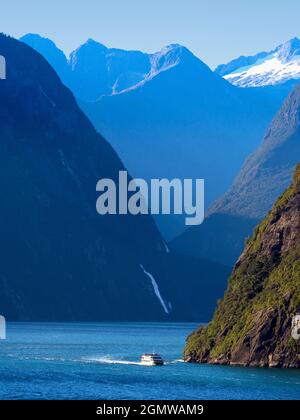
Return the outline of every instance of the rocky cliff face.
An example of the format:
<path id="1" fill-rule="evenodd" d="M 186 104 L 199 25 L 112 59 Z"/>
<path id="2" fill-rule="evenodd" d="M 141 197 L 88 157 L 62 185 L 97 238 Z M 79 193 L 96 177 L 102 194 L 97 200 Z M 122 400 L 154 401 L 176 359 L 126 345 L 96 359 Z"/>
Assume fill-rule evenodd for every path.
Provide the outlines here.
<path id="1" fill-rule="evenodd" d="M 229 282 L 228 288 L 223 299 L 219 304 L 212 321 L 206 327 L 202 327 L 188 338 L 184 354 L 185 360 L 190 362 L 255 366 L 284 367 L 300 367 L 300 361 L 296 342 L 291 335 L 291 327 L 292 317 L 300 311 L 300 165 L 298 165 L 294 176 L 293 183 L 279 199 L 264 221 L 257 227 L 235 267 Z"/>

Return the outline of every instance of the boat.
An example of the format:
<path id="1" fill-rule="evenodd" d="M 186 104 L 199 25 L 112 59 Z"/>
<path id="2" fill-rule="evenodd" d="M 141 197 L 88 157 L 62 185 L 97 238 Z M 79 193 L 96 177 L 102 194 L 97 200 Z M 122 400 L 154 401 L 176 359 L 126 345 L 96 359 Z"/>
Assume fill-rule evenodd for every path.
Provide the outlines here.
<path id="1" fill-rule="evenodd" d="M 143 354 L 141 357 L 140 363 L 143 365 L 151 366 L 155 366 L 164 365 L 164 362 L 162 358 L 159 354 L 153 353 L 149 353 L 151 354 Z"/>

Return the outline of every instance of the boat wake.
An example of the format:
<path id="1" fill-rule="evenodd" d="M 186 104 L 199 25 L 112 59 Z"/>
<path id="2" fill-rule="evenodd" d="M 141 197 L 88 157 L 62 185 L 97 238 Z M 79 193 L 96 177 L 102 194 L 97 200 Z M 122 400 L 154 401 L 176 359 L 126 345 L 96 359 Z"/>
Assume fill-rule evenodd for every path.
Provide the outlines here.
<path id="1" fill-rule="evenodd" d="M 110 364 L 129 365 L 143 365 L 139 362 L 138 362 L 123 360 L 114 359 L 109 357 L 91 357 L 93 358 L 83 359 L 83 360 L 87 362 L 93 363 Z"/>
<path id="2" fill-rule="evenodd" d="M 123 365 L 129 365 L 142 366 L 146 366 L 146 365 L 140 362 L 131 361 L 127 360 L 123 360 L 115 359 L 111 357 L 107 356 L 102 356 L 104 357 L 95 357 L 83 358 L 82 360 L 87 363 L 98 363 L 102 364 Z M 167 365 L 185 362 L 181 359 L 177 359 L 172 361 L 167 361 L 163 364 Z"/>
<path id="3" fill-rule="evenodd" d="M 176 359 L 173 361 L 171 361 L 166 364 L 184 363 L 184 360 L 182 359 Z"/>

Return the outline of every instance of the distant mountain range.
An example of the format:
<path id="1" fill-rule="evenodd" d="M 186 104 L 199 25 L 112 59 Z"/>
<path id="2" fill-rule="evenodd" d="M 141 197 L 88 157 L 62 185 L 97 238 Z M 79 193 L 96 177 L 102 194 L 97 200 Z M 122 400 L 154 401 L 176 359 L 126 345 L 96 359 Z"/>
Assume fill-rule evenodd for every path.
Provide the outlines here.
<path id="1" fill-rule="evenodd" d="M 291 88 L 289 85 L 272 86 L 256 89 L 241 89 L 234 86 L 212 71 L 186 48 L 177 44 L 168 46 L 154 54 L 145 54 L 140 52 L 110 49 L 90 39 L 70 55 L 69 59 L 49 40 L 36 35 L 27 35 L 20 39 L 30 45 L 42 54 L 56 70 L 65 84 L 74 92 L 81 107 L 96 127 L 108 140 L 115 149 L 134 177 L 146 178 L 204 178 L 206 182 L 205 196 L 207 208 L 228 189 L 247 156 L 256 149 L 271 120 Z M 172 238 L 185 229 L 182 217 L 159 217 L 155 220 L 166 239 Z"/>
<path id="2" fill-rule="evenodd" d="M 204 257 L 211 254 L 216 261 L 221 261 L 226 264 L 233 264 L 243 247 L 243 243 L 255 224 L 264 218 L 270 210 L 275 199 L 287 188 L 291 181 L 294 167 L 300 161 L 300 85 L 299 83 L 285 101 L 272 122 L 261 145 L 246 161 L 233 184 L 223 197 L 216 201 L 209 209 L 208 216 L 203 225 L 189 229 L 173 241 L 171 247 L 177 251 L 190 255 Z"/>
<path id="3" fill-rule="evenodd" d="M 96 212 L 96 183 L 101 178 L 111 178 L 118 184 L 118 174 L 124 167 L 114 150 L 94 128 L 77 104 L 72 93 L 63 84 L 53 69 L 44 58 L 30 47 L 12 38 L 0 34 L 0 52 L 7 60 L 7 80 L 0 80 L 0 193 L 2 198 L 0 206 L 0 247 L 1 257 L 0 280 L 0 312 L 10 320 L 85 321 L 133 321 L 184 320 L 209 319 L 216 300 L 222 295 L 229 269 L 214 263 L 177 256 L 169 251 L 150 216 L 99 216 Z M 203 298 L 203 305 L 196 305 L 195 288 Z M 184 280 L 187 276 L 193 287 L 187 288 Z"/>
<path id="4" fill-rule="evenodd" d="M 51 40 L 42 37 L 36 34 L 27 34 L 19 39 L 29 45 L 43 55 L 56 71 L 65 84 L 69 85 L 76 97 L 84 101 L 94 101 L 99 99 L 104 95 L 113 95 L 132 88 L 151 79 L 161 72 L 168 70 L 177 64 L 180 58 L 176 52 L 177 48 L 184 48 L 179 45 L 172 45 L 168 46 L 158 53 L 151 54 L 147 54 L 140 51 L 129 51 L 112 48 L 108 48 L 102 44 L 91 39 L 71 53 L 68 59 L 65 55 Z"/>
<path id="5" fill-rule="evenodd" d="M 229 62 L 229 63 L 221 65 L 216 68 L 216 73 L 223 77 L 231 83 L 240 87 L 258 87 L 270 85 L 275 85 L 300 80 L 300 41 L 297 37 L 288 41 L 269 52 L 261 52 L 253 56 L 242 56 Z"/>

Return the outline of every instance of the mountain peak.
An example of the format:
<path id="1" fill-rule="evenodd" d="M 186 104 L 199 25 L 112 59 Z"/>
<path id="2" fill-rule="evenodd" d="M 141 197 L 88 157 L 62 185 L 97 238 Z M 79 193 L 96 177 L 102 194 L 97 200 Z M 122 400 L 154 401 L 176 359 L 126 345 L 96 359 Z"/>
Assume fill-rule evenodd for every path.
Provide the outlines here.
<path id="1" fill-rule="evenodd" d="M 185 63 L 197 60 L 198 61 L 202 61 L 197 58 L 194 55 L 189 49 L 179 44 L 169 44 L 164 47 L 159 51 L 151 55 L 150 59 L 151 61 L 152 73 L 157 73 L 161 71 L 166 70 L 177 65 L 181 63 Z"/>
<path id="2" fill-rule="evenodd" d="M 63 82 L 65 83 L 68 78 L 68 69 L 67 60 L 66 56 L 62 50 L 58 48 L 52 40 L 37 34 L 32 33 L 28 33 L 20 38 L 20 41 L 26 44 L 35 50 L 45 58 L 49 63 L 56 71 Z"/>
<path id="3" fill-rule="evenodd" d="M 40 40 L 43 39 L 47 39 L 47 38 L 41 36 L 41 35 L 33 33 L 28 33 L 26 34 L 21 37 L 20 38 L 21 41 L 28 39 L 36 39 Z M 54 41 L 52 41 L 48 39 L 48 40 L 52 42 Z"/>
<path id="4" fill-rule="evenodd" d="M 43 40 L 47 41 L 52 44 L 54 44 L 54 42 L 48 38 L 46 37 L 44 37 L 38 34 L 32 33 L 28 33 L 20 37 L 20 41 L 29 40 Z"/>
<path id="5" fill-rule="evenodd" d="M 295 38 L 292 38 L 282 45 L 288 44 L 292 47 L 299 46 L 300 44 L 300 39 L 297 37 L 293 37 Z"/>
<path id="6" fill-rule="evenodd" d="M 300 56 L 300 41 L 297 37 L 293 37 L 295 38 L 289 40 L 280 46 L 276 49 L 278 59 L 284 63 L 286 63 L 293 60 L 295 56 Z"/>
<path id="7" fill-rule="evenodd" d="M 105 60 L 105 56 L 108 50 L 108 48 L 102 44 L 90 38 L 86 42 L 81 44 L 78 48 L 71 52 L 68 62 L 73 72 L 76 67 L 81 69 L 84 73 L 84 69 L 87 64 L 96 71 L 96 69 L 100 67 L 103 69 L 105 68 L 104 62 Z"/>
<path id="8" fill-rule="evenodd" d="M 64 52 L 58 48 L 54 41 L 46 37 L 44 37 L 38 34 L 32 33 L 28 33 L 21 37 L 20 41 L 25 43 L 42 54 L 42 55 L 49 51 L 57 53 L 62 54 L 65 56 Z"/>
<path id="9" fill-rule="evenodd" d="M 186 47 L 180 44 L 176 43 L 171 43 L 173 44 L 168 44 L 162 49 L 170 50 L 174 50 L 181 51 L 185 50 L 189 51 Z"/>
<path id="10" fill-rule="evenodd" d="M 82 45 L 85 45 L 94 46 L 99 48 L 100 47 L 105 50 L 109 49 L 103 44 L 91 38 L 90 38 Z"/>
<path id="11" fill-rule="evenodd" d="M 91 38 L 90 37 L 87 41 L 82 44 L 74 51 L 71 54 L 77 53 L 83 50 L 90 50 L 96 53 L 100 53 L 99 52 L 103 53 L 107 52 L 108 48 L 104 45 L 97 41 Z"/>
<path id="12" fill-rule="evenodd" d="M 166 54 L 171 53 L 175 56 L 184 58 L 185 57 L 195 57 L 193 53 L 186 47 L 180 44 L 175 43 L 173 44 L 169 44 L 162 48 L 157 54 L 164 53 Z"/>

